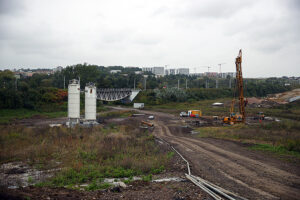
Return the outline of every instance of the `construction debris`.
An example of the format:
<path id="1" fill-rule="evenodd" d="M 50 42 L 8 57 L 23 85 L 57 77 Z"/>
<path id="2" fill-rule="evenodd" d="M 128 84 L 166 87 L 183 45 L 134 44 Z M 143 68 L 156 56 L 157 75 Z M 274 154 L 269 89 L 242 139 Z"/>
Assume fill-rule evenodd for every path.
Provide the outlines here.
<path id="1" fill-rule="evenodd" d="M 143 121 L 141 121 L 141 124 L 144 124 L 150 127 L 153 127 L 154 125 L 154 124 L 149 122 Z"/>

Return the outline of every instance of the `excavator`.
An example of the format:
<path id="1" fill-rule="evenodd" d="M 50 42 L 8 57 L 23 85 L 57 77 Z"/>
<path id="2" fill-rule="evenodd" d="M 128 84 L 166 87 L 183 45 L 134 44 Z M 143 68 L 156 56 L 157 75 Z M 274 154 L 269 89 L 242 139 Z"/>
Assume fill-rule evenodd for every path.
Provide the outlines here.
<path id="1" fill-rule="evenodd" d="M 236 84 L 234 92 L 234 98 L 231 103 L 230 114 L 230 116 L 228 117 L 224 117 L 223 122 L 223 123 L 232 125 L 238 123 L 245 123 L 245 108 L 247 101 L 244 100 L 243 87 L 243 86 L 242 65 L 241 67 L 242 59 L 242 50 L 240 50 L 238 55 L 236 59 L 235 58 L 236 70 Z M 235 95 L 236 89 L 238 90 L 239 98 L 239 113 L 235 113 L 234 111 L 235 99 Z"/>

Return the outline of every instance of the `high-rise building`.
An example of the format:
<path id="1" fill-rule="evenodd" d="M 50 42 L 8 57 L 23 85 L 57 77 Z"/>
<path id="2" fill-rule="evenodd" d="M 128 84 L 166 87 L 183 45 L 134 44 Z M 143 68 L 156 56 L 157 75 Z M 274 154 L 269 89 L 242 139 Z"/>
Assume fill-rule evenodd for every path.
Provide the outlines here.
<path id="1" fill-rule="evenodd" d="M 189 75 L 189 68 L 178 68 L 177 70 L 177 74 L 180 74 Z"/>
<path id="2" fill-rule="evenodd" d="M 156 75 L 164 75 L 164 67 L 153 67 L 152 69 L 152 73 Z"/>
<path id="3" fill-rule="evenodd" d="M 150 67 L 143 67 L 142 70 L 144 72 L 152 72 L 152 68 Z"/>
<path id="4" fill-rule="evenodd" d="M 165 71 L 165 75 L 175 75 L 176 73 L 176 69 L 166 69 Z"/>

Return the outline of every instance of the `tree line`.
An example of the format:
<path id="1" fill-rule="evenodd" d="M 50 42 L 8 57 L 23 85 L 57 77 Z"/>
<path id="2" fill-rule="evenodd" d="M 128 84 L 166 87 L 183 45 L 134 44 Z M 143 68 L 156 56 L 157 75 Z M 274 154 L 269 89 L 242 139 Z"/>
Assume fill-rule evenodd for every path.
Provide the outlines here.
<path id="1" fill-rule="evenodd" d="M 235 83 L 235 79 L 228 77 L 224 79 L 220 79 L 183 75 L 170 75 L 162 77 L 155 77 L 151 72 L 141 73 L 141 68 L 116 66 L 107 67 L 95 65 L 81 64 L 68 66 L 61 71 L 49 75 L 45 74 L 34 74 L 30 77 L 22 77 L 17 80 L 13 72 L 6 70 L 0 72 L 0 108 L 23 108 L 49 110 L 66 108 L 68 82 L 73 79 L 80 79 L 81 89 L 83 89 L 87 83 L 92 82 L 96 84 L 97 88 L 133 88 L 134 86 L 142 90 L 147 89 L 146 91 L 141 92 L 137 98 L 140 101 L 155 104 L 159 103 L 191 101 L 228 97 L 232 97 L 234 92 Z M 291 89 L 296 86 L 284 86 L 285 79 L 279 78 L 270 78 L 266 79 L 244 79 L 245 91 L 245 96 L 253 96 L 262 97 L 268 94 L 283 92 Z M 111 70 L 119 70 L 119 73 L 111 73 Z M 218 88 L 215 87 L 218 83 Z"/>

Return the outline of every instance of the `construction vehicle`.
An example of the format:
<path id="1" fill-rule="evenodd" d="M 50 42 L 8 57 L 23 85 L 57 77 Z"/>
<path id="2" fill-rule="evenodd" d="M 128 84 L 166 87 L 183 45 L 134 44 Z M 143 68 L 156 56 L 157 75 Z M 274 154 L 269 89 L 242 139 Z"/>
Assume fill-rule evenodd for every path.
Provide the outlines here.
<path id="1" fill-rule="evenodd" d="M 150 127 L 154 127 L 154 124 L 149 122 L 143 121 L 141 121 L 141 124 L 146 125 Z"/>
<path id="2" fill-rule="evenodd" d="M 189 110 L 188 112 L 188 116 L 191 117 L 198 118 L 202 116 L 202 112 L 199 110 Z"/>
<path id="3" fill-rule="evenodd" d="M 180 117 L 188 117 L 188 113 L 186 112 L 181 112 L 180 115 Z"/>
<path id="4" fill-rule="evenodd" d="M 231 104 L 230 112 L 230 116 L 223 119 L 223 122 L 227 124 L 244 123 L 245 123 L 245 103 L 243 91 L 243 85 L 242 66 L 241 67 L 242 59 L 242 50 L 240 50 L 238 56 L 235 61 L 236 67 L 236 84 L 234 92 L 234 97 Z M 238 90 L 239 100 L 239 113 L 235 113 L 234 111 L 235 101 L 235 95 L 236 89 Z"/>

